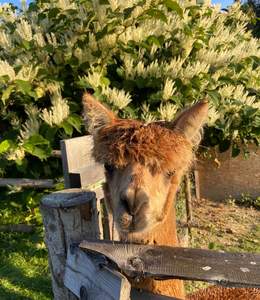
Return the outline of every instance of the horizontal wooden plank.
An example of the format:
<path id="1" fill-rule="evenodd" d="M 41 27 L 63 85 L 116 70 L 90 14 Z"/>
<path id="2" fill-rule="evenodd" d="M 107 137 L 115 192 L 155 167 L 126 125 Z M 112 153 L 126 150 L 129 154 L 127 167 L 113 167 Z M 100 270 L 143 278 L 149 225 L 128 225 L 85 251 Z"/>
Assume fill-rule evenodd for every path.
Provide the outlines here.
<path id="1" fill-rule="evenodd" d="M 102 165 L 97 163 L 93 163 L 89 165 L 88 166 L 77 169 L 71 170 L 69 173 L 70 186 L 73 188 L 85 187 L 91 185 L 92 185 L 103 180 L 104 180 L 104 170 Z"/>
<path id="2" fill-rule="evenodd" d="M 34 231 L 35 227 L 34 225 L 20 224 L 0 224 L 0 232 L 15 232 L 30 233 Z"/>
<path id="3" fill-rule="evenodd" d="M 130 294 L 131 286 L 127 279 L 121 273 L 109 269 L 104 266 L 100 267 L 103 263 L 104 259 L 86 255 L 87 254 L 75 246 L 68 254 L 66 264 L 64 282 L 65 286 L 81 299 L 96 300 L 130 300 Z"/>
<path id="4" fill-rule="evenodd" d="M 210 250 L 186 248 L 177 248 L 165 246 L 129 244 L 119 242 L 103 241 L 84 241 L 79 244 L 82 249 L 93 251 L 103 254 L 116 264 L 126 274 L 131 277 L 141 277 L 146 276 L 161 279 L 177 278 L 182 279 L 205 281 L 225 286 L 236 287 L 255 287 L 260 288 L 260 254 L 250 253 L 230 253 Z"/>
<path id="5" fill-rule="evenodd" d="M 122 299 L 133 300 L 181 300 L 179 299 L 165 296 L 157 295 L 151 293 L 135 290 L 137 289 L 131 289 L 131 297 L 130 294 L 130 284 L 122 274 L 105 266 L 101 267 L 105 262 L 104 258 L 93 255 L 88 255 L 83 251 L 76 247 L 72 247 L 72 251 L 70 250 L 67 257 L 64 281 L 65 286 L 81 299 L 105 300 L 109 299 L 124 300 Z"/>
<path id="6" fill-rule="evenodd" d="M 54 186 L 54 181 L 51 179 L 38 179 L 18 178 L 0 178 L 0 187 L 4 187 L 9 185 L 14 186 L 28 188 L 32 188 L 30 187 L 37 188 L 53 188 Z"/>

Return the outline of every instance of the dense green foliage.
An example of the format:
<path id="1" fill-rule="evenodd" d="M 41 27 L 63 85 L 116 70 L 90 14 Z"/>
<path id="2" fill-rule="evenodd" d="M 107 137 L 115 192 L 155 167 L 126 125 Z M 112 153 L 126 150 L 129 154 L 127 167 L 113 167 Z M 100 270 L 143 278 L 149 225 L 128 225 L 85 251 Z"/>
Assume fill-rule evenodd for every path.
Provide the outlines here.
<path id="1" fill-rule="evenodd" d="M 260 1 L 258 0 L 248 0 L 243 4 L 242 9 L 245 11 L 250 14 L 251 13 L 253 18 L 253 22 L 249 26 L 253 33 L 253 35 L 257 37 L 258 38 L 260 38 Z"/>
<path id="2" fill-rule="evenodd" d="M 97 97 L 109 105 L 122 117 L 141 118 L 147 121 L 158 119 L 173 119 L 176 113 L 185 107 L 206 97 L 209 99 L 211 107 L 204 143 L 210 146 L 218 145 L 221 151 L 226 150 L 233 142 L 233 155 L 239 154 L 238 144 L 253 141 L 259 144 L 260 119 L 259 104 L 260 86 L 260 58 L 259 41 L 253 38 L 247 30 L 248 17 L 242 12 L 237 4 L 231 7 L 227 13 L 221 13 L 218 7 L 192 5 L 185 1 L 181 4 L 171 0 L 99 1 L 79 0 L 75 1 L 63 0 L 50 1 L 39 0 L 19 12 L 9 5 L 0 5 L 0 172 L 1 176 L 42 178 L 59 176 L 61 171 L 59 159 L 51 157 L 52 150 L 59 148 L 59 139 L 83 134 L 83 128 L 80 114 L 81 110 L 81 96 L 84 90 L 89 88 L 93 89 Z"/>

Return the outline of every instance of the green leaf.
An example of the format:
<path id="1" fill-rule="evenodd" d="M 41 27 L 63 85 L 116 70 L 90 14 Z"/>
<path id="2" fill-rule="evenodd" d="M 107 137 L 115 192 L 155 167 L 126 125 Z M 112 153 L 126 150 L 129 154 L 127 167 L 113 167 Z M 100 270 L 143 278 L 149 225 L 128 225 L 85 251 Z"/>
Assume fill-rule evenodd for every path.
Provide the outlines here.
<path id="1" fill-rule="evenodd" d="M 172 11 L 174 11 L 181 17 L 183 17 L 183 11 L 182 9 L 177 2 L 170 0 L 164 0 L 163 2 L 168 9 Z"/>
<path id="2" fill-rule="evenodd" d="M 217 92 L 219 91 L 213 90 L 211 91 L 207 91 L 207 93 L 210 97 L 215 106 L 218 106 L 220 102 L 221 98 L 221 95 Z"/>
<path id="3" fill-rule="evenodd" d="M 22 80 L 17 80 L 19 79 L 15 80 L 15 82 L 17 86 L 17 87 L 22 93 L 26 95 L 29 94 L 30 94 L 31 90 L 31 86 L 30 82 Z"/>
<path id="4" fill-rule="evenodd" d="M 224 140 L 220 142 L 219 147 L 219 151 L 220 153 L 224 152 L 228 150 L 231 144 L 231 141 L 229 140 Z"/>
<path id="5" fill-rule="evenodd" d="M 39 134 L 34 134 L 36 135 L 31 136 L 27 141 L 32 144 L 35 145 L 49 145 L 49 141 Z"/>
<path id="6" fill-rule="evenodd" d="M 232 146 L 232 156 L 233 158 L 238 156 L 240 154 L 240 150 L 238 146 L 235 144 L 233 145 Z"/>
<path id="7" fill-rule="evenodd" d="M 156 36 L 152 35 L 147 38 L 147 42 L 151 45 L 154 44 L 158 46 L 161 46 L 161 44 L 159 40 Z"/>
<path id="8" fill-rule="evenodd" d="M 67 122 L 71 125 L 79 132 L 81 132 L 82 121 L 81 117 L 75 114 L 73 114 L 69 116 L 67 120 Z"/>
<path id="9" fill-rule="evenodd" d="M 109 86 L 110 82 L 109 78 L 105 77 L 101 77 L 101 80 L 100 80 L 103 85 L 105 86 Z"/>
<path id="10" fill-rule="evenodd" d="M 61 126 L 64 130 L 65 132 L 68 136 L 72 136 L 73 130 L 73 128 L 71 124 L 66 121 L 64 121 L 61 125 Z"/>
<path id="11" fill-rule="evenodd" d="M 167 22 L 167 18 L 163 12 L 157 9 L 150 9 L 146 11 L 146 15 L 147 13 L 148 15 L 157 19 L 159 19 L 166 23 Z"/>
<path id="12" fill-rule="evenodd" d="M 11 86 L 7 86 L 9 87 L 3 91 L 2 98 L 1 98 L 4 104 L 5 104 L 6 100 L 8 100 L 14 88 L 14 87 L 13 85 L 9 85 Z"/>
<path id="13" fill-rule="evenodd" d="M 41 160 L 47 159 L 50 155 L 51 154 L 51 150 L 50 145 L 48 140 L 47 140 L 39 134 L 34 134 L 36 135 L 31 136 L 24 144 L 23 146 L 25 151 L 29 153 L 34 156 L 38 157 Z"/>
<path id="14" fill-rule="evenodd" d="M 0 145 L 0 154 L 4 153 L 5 152 L 9 149 L 11 145 L 11 141 L 9 140 L 5 140 L 1 142 Z"/>

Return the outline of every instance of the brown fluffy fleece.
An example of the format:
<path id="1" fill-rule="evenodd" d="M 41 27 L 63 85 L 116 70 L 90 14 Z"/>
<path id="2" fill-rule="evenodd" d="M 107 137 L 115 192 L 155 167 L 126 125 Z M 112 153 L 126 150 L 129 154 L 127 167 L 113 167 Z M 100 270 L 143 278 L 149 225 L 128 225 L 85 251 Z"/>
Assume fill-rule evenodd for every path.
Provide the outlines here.
<path id="1" fill-rule="evenodd" d="M 168 129 L 154 123 L 148 124 L 143 124 L 141 121 L 116 119 L 109 125 L 102 127 L 94 137 L 94 145 L 93 154 L 97 162 L 110 164 L 120 168 L 124 167 L 130 163 L 137 162 L 152 169 L 153 171 L 158 172 L 165 170 L 183 169 L 183 165 L 187 167 L 192 159 L 192 146 L 181 134 Z"/>

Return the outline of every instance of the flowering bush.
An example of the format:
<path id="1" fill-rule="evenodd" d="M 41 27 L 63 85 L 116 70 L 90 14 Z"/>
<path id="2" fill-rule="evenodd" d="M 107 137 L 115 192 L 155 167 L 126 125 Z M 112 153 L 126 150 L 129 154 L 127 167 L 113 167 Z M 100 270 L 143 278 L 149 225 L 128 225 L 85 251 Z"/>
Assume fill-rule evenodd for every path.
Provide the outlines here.
<path id="1" fill-rule="evenodd" d="M 51 151 L 58 148 L 60 139 L 82 134 L 83 130 L 80 114 L 81 110 L 81 96 L 83 91 L 90 88 L 94 90 L 96 96 L 110 106 L 121 116 L 127 118 L 141 118 L 148 122 L 159 119 L 171 120 L 179 110 L 206 97 L 209 99 L 211 108 L 204 143 L 208 146 L 218 145 L 222 152 L 232 144 L 234 156 L 239 153 L 239 144 L 251 141 L 259 143 L 260 125 L 260 77 L 260 57 L 259 40 L 255 39 L 246 28 L 249 18 L 240 9 L 239 4 L 234 4 L 227 13 L 222 13 L 218 7 L 206 4 L 202 6 L 194 5 L 189 1 L 176 2 L 172 0 L 133 0 L 129 1 L 117 0 L 75 0 L 38 0 L 18 12 L 13 6 L 5 4 L 0 6 L 0 158 L 0 172 L 19 176 L 25 172 L 27 176 L 38 177 L 54 177 L 60 173 L 59 161 L 51 156 Z"/>

